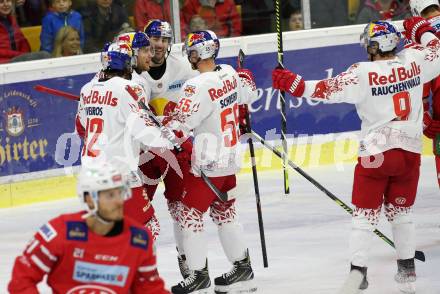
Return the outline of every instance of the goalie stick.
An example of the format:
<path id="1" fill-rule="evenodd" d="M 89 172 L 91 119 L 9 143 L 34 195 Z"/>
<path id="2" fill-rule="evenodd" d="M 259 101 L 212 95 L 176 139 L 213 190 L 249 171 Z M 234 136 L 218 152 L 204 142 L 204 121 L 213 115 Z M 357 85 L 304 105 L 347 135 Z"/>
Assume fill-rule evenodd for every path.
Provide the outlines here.
<path id="1" fill-rule="evenodd" d="M 256 201 L 258 219 L 260 238 L 261 246 L 262 250 L 263 262 L 264 267 L 267 268 L 268 266 L 268 262 L 266 246 L 264 228 L 262 213 L 260 197 L 259 185 L 258 180 L 256 162 L 255 157 L 255 153 L 252 138 L 250 137 L 246 140 L 248 141 L 251 160 L 252 169 L 254 186 Z M 241 48 L 239 51 L 237 63 L 238 68 L 240 69 L 243 67 L 245 55 Z M 246 107 L 246 133 L 250 133 L 251 129 L 251 125 L 249 112 L 247 110 L 247 105 L 243 105 L 243 107 Z"/>
<path id="2" fill-rule="evenodd" d="M 177 136 L 175 135 L 173 131 L 163 125 L 162 123 L 152 111 L 147 107 L 143 101 L 138 101 L 138 105 L 142 110 L 146 111 L 147 114 L 167 138 L 171 142 L 178 152 L 182 152 L 183 150 L 177 140 Z M 203 180 L 219 199 L 224 202 L 228 200 L 228 194 L 221 191 L 216 187 L 201 169 L 199 169 L 200 174 Z M 127 85 L 125 89 L 133 98 L 136 102 L 139 99 L 135 91 L 131 87 Z"/>
<path id="3" fill-rule="evenodd" d="M 299 167 L 295 163 L 288 159 L 287 164 L 293 169 L 305 178 L 311 183 L 339 205 L 344 209 L 347 213 L 352 214 L 353 210 L 346 204 L 323 186 Z M 282 151 L 275 149 L 275 147 L 271 146 L 259 135 L 255 132 L 251 131 L 252 136 L 253 136 L 264 146 L 272 151 L 275 155 L 281 159 L 283 159 Z M 379 230 L 375 228 L 374 233 L 384 241 L 392 247 L 395 248 L 394 242 L 391 240 Z M 425 262 L 425 254 L 421 251 L 415 250 L 415 258 L 420 261 Z"/>

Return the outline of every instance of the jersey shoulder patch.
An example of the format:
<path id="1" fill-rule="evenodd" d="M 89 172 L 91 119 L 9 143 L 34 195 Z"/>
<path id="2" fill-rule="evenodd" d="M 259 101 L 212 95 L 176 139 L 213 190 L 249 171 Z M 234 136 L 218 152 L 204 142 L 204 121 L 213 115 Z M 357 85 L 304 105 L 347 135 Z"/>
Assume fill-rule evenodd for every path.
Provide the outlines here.
<path id="1" fill-rule="evenodd" d="M 135 247 L 136 247 L 147 250 L 149 242 L 149 238 L 148 233 L 144 230 L 143 229 L 131 226 L 130 229 L 130 235 L 131 233 L 130 240 L 130 244 Z"/>
<path id="2" fill-rule="evenodd" d="M 50 223 L 46 223 L 40 228 L 38 232 L 43 239 L 47 242 L 49 242 L 55 238 L 58 234 L 57 232 Z"/>
<path id="3" fill-rule="evenodd" d="M 88 228 L 86 223 L 81 221 L 68 221 L 66 224 L 66 238 L 67 240 L 80 241 L 87 241 L 88 239 Z"/>

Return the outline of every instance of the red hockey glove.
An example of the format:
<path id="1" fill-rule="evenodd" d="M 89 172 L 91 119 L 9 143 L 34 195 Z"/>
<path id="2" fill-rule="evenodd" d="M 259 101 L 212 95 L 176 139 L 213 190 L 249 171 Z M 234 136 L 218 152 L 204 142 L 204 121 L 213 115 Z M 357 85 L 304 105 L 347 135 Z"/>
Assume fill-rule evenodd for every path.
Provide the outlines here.
<path id="1" fill-rule="evenodd" d="M 188 138 L 190 137 L 185 138 L 183 132 L 181 131 L 173 131 L 178 139 L 177 139 L 180 144 L 180 146 L 182 150 L 180 151 L 176 151 L 176 156 L 179 162 L 187 162 L 187 163 L 191 161 L 191 158 L 193 146 L 192 141 Z"/>
<path id="2" fill-rule="evenodd" d="M 249 129 L 246 120 L 247 115 L 249 115 L 248 108 L 246 104 L 242 105 L 239 105 L 239 122 L 240 134 L 242 135 L 249 132 Z"/>
<path id="3" fill-rule="evenodd" d="M 304 80 L 301 76 L 286 69 L 281 69 L 277 68 L 272 71 L 273 88 L 289 92 L 293 96 L 298 97 L 302 97 L 305 90 L 305 84 Z"/>
<path id="4" fill-rule="evenodd" d="M 256 85 L 255 80 L 253 74 L 250 70 L 242 68 L 240 69 L 238 69 L 237 72 L 243 83 L 247 84 L 252 90 L 256 90 Z"/>
<path id="5" fill-rule="evenodd" d="M 427 20 L 421 17 L 415 16 L 414 17 L 408 18 L 404 21 L 403 25 L 405 29 L 405 33 L 406 37 L 412 40 L 412 41 L 420 44 L 421 38 L 422 35 L 426 32 L 431 32 L 435 35 L 435 31 Z"/>
<path id="6" fill-rule="evenodd" d="M 432 119 L 432 118 L 429 112 L 427 111 L 424 112 L 423 123 L 423 131 L 424 135 L 431 139 L 433 139 L 437 136 L 436 135 L 440 134 L 440 121 Z"/>

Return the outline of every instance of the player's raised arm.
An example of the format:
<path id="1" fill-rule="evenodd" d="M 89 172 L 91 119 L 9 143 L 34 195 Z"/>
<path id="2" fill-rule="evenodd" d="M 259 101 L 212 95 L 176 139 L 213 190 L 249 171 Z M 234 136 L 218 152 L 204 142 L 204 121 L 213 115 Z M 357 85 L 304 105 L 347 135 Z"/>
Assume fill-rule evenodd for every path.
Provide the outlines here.
<path id="1" fill-rule="evenodd" d="M 422 74 L 423 82 L 429 82 L 440 74 L 440 40 L 436 37 L 435 32 L 430 23 L 422 17 L 414 16 L 416 17 L 409 18 L 404 21 L 405 35 L 412 40 L 410 41 L 423 45 L 414 47 L 412 50 L 417 50 L 421 52 L 419 60 Z"/>

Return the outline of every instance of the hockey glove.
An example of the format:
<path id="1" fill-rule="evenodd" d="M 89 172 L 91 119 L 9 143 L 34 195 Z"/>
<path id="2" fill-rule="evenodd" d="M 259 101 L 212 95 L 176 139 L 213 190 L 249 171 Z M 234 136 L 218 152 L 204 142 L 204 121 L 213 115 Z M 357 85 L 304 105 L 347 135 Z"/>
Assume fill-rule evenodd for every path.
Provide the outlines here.
<path id="1" fill-rule="evenodd" d="M 423 131 L 424 135 L 431 139 L 435 139 L 436 135 L 440 134 L 440 121 L 432 119 L 431 114 L 427 111 L 424 112 L 423 123 Z"/>
<path id="2" fill-rule="evenodd" d="M 249 115 L 248 108 L 246 104 L 242 104 L 244 105 L 239 105 L 239 124 L 240 134 L 242 135 L 249 132 L 249 129 L 246 120 L 247 115 Z"/>
<path id="3" fill-rule="evenodd" d="M 273 88 L 289 92 L 293 96 L 298 97 L 302 97 L 305 90 L 305 84 L 304 80 L 301 76 L 286 69 L 275 68 L 272 73 Z"/>
<path id="4" fill-rule="evenodd" d="M 421 17 L 415 16 L 414 17 L 408 18 L 404 21 L 403 25 L 405 29 L 405 33 L 406 37 L 419 44 L 420 44 L 421 40 L 421 36 L 426 32 L 430 32 L 434 34 L 435 34 L 435 31 L 427 20 Z"/>
<path id="5" fill-rule="evenodd" d="M 176 130 L 173 131 L 178 139 L 178 142 L 183 142 L 179 144 L 182 150 L 180 151 L 176 151 L 176 156 L 179 162 L 187 162 L 187 163 L 191 161 L 191 158 L 193 146 L 192 142 L 189 137 L 185 138 L 183 132 L 181 131 L 175 131 Z"/>
<path id="6" fill-rule="evenodd" d="M 237 70 L 238 75 L 241 79 L 242 82 L 247 85 L 252 89 L 250 90 L 256 90 L 256 85 L 255 80 L 253 74 L 250 70 L 242 68 Z"/>

